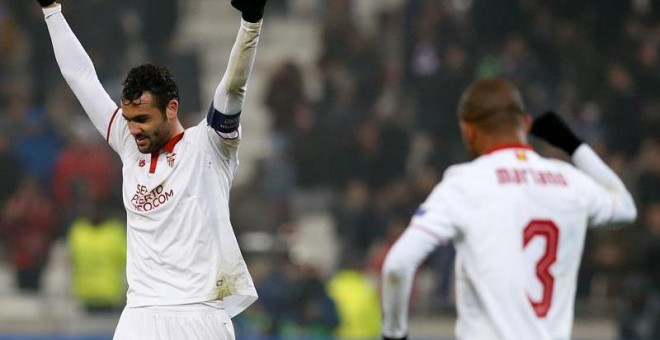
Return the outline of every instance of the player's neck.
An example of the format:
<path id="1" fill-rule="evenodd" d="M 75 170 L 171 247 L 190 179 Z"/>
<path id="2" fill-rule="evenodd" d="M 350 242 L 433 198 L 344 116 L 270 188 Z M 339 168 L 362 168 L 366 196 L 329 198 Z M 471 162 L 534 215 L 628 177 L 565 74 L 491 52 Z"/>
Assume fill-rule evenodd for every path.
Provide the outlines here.
<path id="1" fill-rule="evenodd" d="M 510 145 L 524 145 L 528 144 L 527 137 L 523 134 L 504 134 L 500 135 L 486 135 L 482 136 L 482 142 L 478 147 L 478 155 L 488 154 L 489 150 L 497 149 L 503 146 Z"/>
<path id="2" fill-rule="evenodd" d="M 171 131 L 170 139 L 184 132 L 184 129 L 182 125 L 178 119 L 173 123 L 173 125 Z"/>

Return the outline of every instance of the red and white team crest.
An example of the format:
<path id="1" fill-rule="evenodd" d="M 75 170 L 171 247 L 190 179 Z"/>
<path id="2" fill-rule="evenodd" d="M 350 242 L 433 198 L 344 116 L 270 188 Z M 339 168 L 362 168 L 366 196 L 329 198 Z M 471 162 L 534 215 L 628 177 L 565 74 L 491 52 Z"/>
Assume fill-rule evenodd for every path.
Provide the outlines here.
<path id="1" fill-rule="evenodd" d="M 171 153 L 166 156 L 167 162 L 167 164 L 171 167 L 173 167 L 175 159 L 176 153 Z"/>
<path id="2" fill-rule="evenodd" d="M 144 158 L 140 158 L 142 159 L 139 159 L 138 166 L 140 167 L 144 167 L 146 164 L 146 160 Z"/>

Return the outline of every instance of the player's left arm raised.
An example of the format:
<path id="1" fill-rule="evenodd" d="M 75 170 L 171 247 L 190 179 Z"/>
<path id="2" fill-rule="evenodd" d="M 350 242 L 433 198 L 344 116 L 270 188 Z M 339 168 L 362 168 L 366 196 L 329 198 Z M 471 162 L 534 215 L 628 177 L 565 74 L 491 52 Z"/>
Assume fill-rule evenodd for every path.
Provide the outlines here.
<path id="1" fill-rule="evenodd" d="M 575 166 L 581 170 L 597 183 L 604 191 L 604 195 L 597 190 L 584 190 L 592 199 L 590 200 L 593 211 L 591 221 L 593 225 L 600 225 L 612 222 L 632 222 L 636 219 L 637 211 L 633 197 L 617 174 L 597 155 L 591 147 L 576 136 L 565 121 L 557 113 L 549 111 L 534 119 L 531 129 L 531 134 L 566 152 L 572 159 Z"/>
<path id="2" fill-rule="evenodd" d="M 224 138 L 234 139 L 238 137 L 238 130 L 240 123 L 240 116 L 243 108 L 247 90 L 247 84 L 254 62 L 261 29 L 262 19 L 266 0 L 231 0 L 232 6 L 241 12 L 242 18 L 238 34 L 234 44 L 232 48 L 227 68 L 215 92 L 214 99 L 207 116 L 207 123 Z"/>

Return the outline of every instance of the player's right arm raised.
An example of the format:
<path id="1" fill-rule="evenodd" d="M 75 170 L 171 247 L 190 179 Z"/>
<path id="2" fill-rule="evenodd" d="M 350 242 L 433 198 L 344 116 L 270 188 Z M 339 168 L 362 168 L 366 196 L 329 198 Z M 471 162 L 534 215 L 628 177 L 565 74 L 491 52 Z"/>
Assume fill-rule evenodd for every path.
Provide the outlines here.
<path id="1" fill-rule="evenodd" d="M 595 197 L 601 204 L 596 204 L 607 208 L 595 208 L 596 213 L 591 217 L 591 224 L 598 225 L 613 222 L 631 222 L 635 220 L 637 212 L 632 196 L 616 173 L 606 165 L 590 146 L 580 140 L 571 130 L 559 115 L 551 111 L 536 118 L 532 125 L 531 134 L 561 149 L 571 156 L 575 166 L 585 173 L 606 190 L 608 197 Z"/>
<path id="2" fill-rule="evenodd" d="M 51 39 L 56 59 L 64 78 L 78 99 L 95 126 L 104 137 L 112 116 L 117 107 L 103 87 L 99 80 L 92 62 L 68 24 L 63 15 L 61 5 L 52 0 L 37 0 L 43 8 L 45 19 Z"/>

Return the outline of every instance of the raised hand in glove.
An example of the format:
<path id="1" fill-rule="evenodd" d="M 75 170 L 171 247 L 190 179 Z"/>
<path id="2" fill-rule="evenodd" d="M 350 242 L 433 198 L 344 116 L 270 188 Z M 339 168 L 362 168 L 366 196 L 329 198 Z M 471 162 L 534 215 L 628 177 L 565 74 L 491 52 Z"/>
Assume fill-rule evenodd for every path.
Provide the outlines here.
<path id="1" fill-rule="evenodd" d="M 231 0 L 231 5 L 242 13 L 242 16 L 245 21 L 252 22 L 257 22 L 262 19 L 264 13 L 264 9 L 266 4 L 266 0 Z"/>
<path id="2" fill-rule="evenodd" d="M 572 131 L 561 117 L 553 111 L 549 111 L 532 120 L 533 121 L 530 133 L 536 137 L 544 140 L 550 144 L 563 150 L 569 155 L 572 155 L 575 151 L 583 142 Z"/>
<path id="3" fill-rule="evenodd" d="M 37 0 L 41 7 L 47 7 L 55 3 L 55 0 Z"/>

